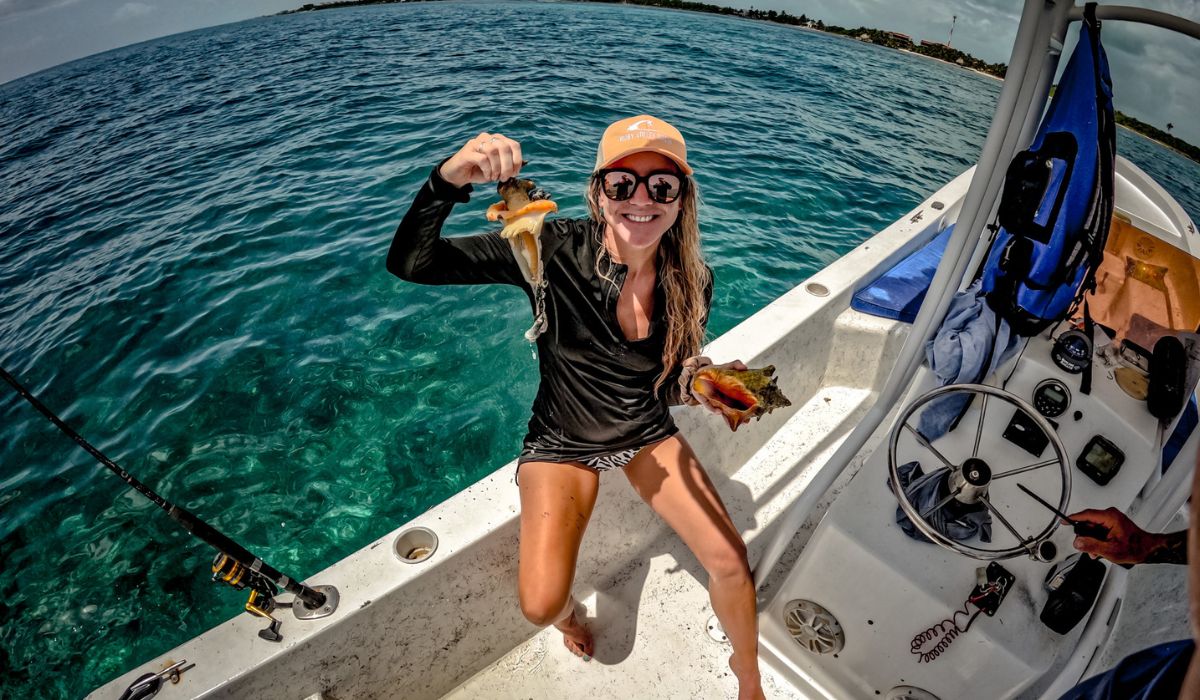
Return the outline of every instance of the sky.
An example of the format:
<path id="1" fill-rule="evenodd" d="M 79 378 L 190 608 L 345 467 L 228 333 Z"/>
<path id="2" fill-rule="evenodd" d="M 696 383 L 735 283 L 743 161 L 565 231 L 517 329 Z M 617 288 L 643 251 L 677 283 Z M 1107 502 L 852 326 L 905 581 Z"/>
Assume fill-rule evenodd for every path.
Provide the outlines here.
<path id="1" fill-rule="evenodd" d="M 0 0 L 0 83 L 65 62 L 121 46 L 171 34 L 266 15 L 320 0 Z M 957 15 L 951 45 L 989 62 L 1008 62 L 1022 0 L 753 0 L 703 0 L 712 4 L 782 10 L 847 27 L 867 26 L 902 32 L 918 40 L 946 41 L 953 16 Z M 1113 73 L 1117 109 L 1162 129 L 1172 122 L 1174 134 L 1200 147 L 1200 41 L 1152 27 L 1113 22 L 1104 24 L 1102 35 Z M 1150 7 L 1200 22 L 1200 0 L 1121 0 L 1116 4 Z"/>

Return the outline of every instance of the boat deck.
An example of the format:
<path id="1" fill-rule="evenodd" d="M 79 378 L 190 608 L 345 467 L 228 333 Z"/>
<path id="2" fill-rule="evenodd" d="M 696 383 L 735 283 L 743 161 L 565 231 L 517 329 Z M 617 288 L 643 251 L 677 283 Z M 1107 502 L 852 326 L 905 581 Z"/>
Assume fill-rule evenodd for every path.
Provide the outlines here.
<path id="1" fill-rule="evenodd" d="M 730 646 L 711 637 L 708 628 L 714 618 L 706 589 L 706 574 L 688 548 L 645 507 L 646 526 L 657 528 L 656 536 L 620 570 L 600 581 L 587 581 L 584 571 L 577 578 L 577 591 L 592 591 L 580 600 L 596 640 L 595 658 L 586 663 L 567 650 L 558 631 L 547 627 L 447 694 L 446 699 L 464 700 L 484 697 L 502 699 L 563 697 L 567 693 L 578 697 L 736 698 L 738 684 L 727 664 Z M 790 418 L 787 424 L 735 474 L 716 485 L 750 549 L 752 562 L 764 541 L 762 523 L 774 522 L 780 510 L 807 481 L 804 470 L 822 465 L 867 406 L 872 393 L 861 388 L 826 386 Z M 615 474 L 603 480 L 596 515 L 582 546 L 586 551 L 591 537 L 601 537 L 608 530 L 603 524 L 618 508 L 606 509 L 606 501 L 624 500 L 633 493 L 625 480 Z M 764 664 L 762 668 L 766 694 L 773 698 L 804 698 Z M 793 463 L 796 454 L 805 454 L 804 463 Z M 810 453 L 814 441 L 825 443 Z"/>

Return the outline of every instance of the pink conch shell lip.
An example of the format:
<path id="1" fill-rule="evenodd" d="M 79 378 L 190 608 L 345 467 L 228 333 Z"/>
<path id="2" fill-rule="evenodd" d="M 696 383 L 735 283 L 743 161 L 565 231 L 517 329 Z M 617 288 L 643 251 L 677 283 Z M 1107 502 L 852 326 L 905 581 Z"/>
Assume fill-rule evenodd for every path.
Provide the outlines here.
<path id="1" fill-rule="evenodd" d="M 749 422 L 751 418 L 758 418 L 777 407 L 790 406 L 790 402 L 777 387 L 777 379 L 772 376 L 776 369 L 769 365 L 763 369 L 731 370 L 713 367 L 705 367 L 696 372 L 692 382 L 692 393 L 702 396 L 719 409 L 729 426 L 734 432 L 741 425 Z"/>

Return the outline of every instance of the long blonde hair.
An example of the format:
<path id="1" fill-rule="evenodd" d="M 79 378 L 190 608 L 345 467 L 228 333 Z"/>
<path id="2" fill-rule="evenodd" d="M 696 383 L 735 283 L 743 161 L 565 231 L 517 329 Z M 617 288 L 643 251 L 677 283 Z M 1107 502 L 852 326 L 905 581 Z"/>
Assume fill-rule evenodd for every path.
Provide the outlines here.
<path id="1" fill-rule="evenodd" d="M 698 217 L 699 192 L 694 179 L 681 175 L 685 182 L 678 219 L 661 239 L 658 252 L 657 273 L 665 294 L 667 333 L 662 358 L 664 368 L 653 385 L 656 393 L 677 365 L 687 358 L 699 353 L 705 338 L 704 322 L 707 314 L 705 291 L 711 280 L 701 252 Z M 615 285 L 615 280 L 607 274 L 608 266 L 601 270 L 601 261 L 611 258 L 603 241 L 605 222 L 599 204 L 601 189 L 600 179 L 594 173 L 585 194 L 590 216 L 597 225 L 593 227 L 597 249 L 595 270 L 598 276 Z"/>

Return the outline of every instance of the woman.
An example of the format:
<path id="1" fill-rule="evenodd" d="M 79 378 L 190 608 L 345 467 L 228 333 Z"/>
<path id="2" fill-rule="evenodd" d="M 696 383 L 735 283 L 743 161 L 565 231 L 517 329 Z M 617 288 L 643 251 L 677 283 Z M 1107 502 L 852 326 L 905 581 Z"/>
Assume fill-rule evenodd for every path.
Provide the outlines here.
<path id="1" fill-rule="evenodd" d="M 758 666 L 755 592 L 742 539 L 697 458 L 675 426 L 667 405 L 682 402 L 717 410 L 688 389 L 693 371 L 712 362 L 698 355 L 711 302 L 712 274 L 701 258 L 696 210 L 698 198 L 682 135 L 665 121 L 644 115 L 612 123 L 604 133 L 587 193 L 589 220 L 548 220 L 541 234 L 548 328 L 537 340 L 541 381 L 518 465 L 520 497 L 519 594 L 523 614 L 536 625 L 555 625 L 570 651 L 589 661 L 595 647 L 590 632 L 577 618 L 571 590 L 579 546 L 594 505 L 600 472 L 621 468 L 639 495 L 678 533 L 708 572 L 712 606 L 732 644 L 731 668 L 739 679 L 740 698 L 762 698 Z M 496 233 L 449 239 L 440 238 L 441 227 L 455 202 L 468 202 L 471 186 L 517 177 L 523 161 L 520 143 L 501 135 L 482 133 L 434 169 L 399 226 L 388 255 L 388 270 L 406 280 L 429 284 L 505 283 L 519 286 L 534 299 L 507 242 Z"/>

